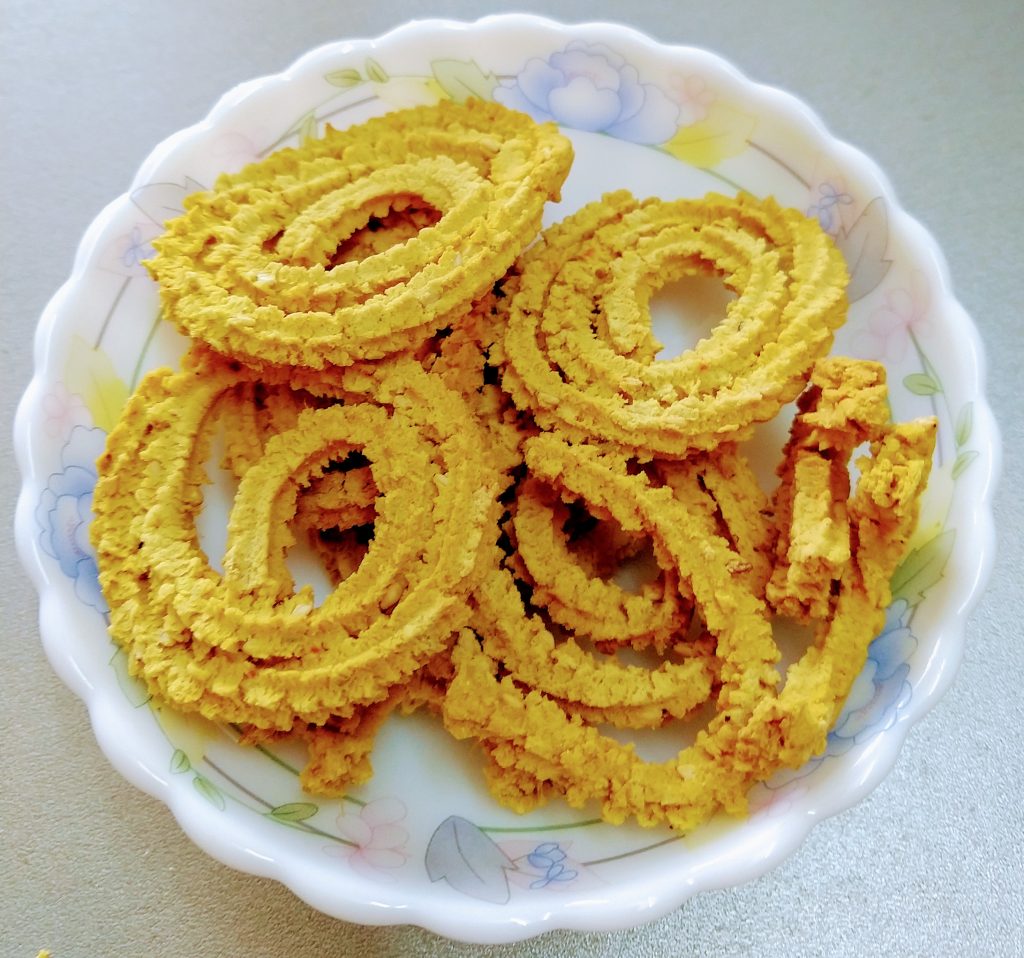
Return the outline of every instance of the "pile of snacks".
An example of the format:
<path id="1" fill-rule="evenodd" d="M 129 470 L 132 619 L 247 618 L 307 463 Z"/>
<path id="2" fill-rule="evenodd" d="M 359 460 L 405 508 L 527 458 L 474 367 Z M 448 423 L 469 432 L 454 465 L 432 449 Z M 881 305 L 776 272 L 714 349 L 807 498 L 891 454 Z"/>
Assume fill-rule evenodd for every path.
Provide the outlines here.
<path id="1" fill-rule="evenodd" d="M 398 112 L 275 154 L 190 198 L 184 215 L 168 223 L 149 268 L 160 285 L 164 312 L 192 341 L 179 369 L 154 370 L 132 396 L 101 460 L 92 528 L 113 635 L 152 694 L 176 708 L 245 727 L 249 742 L 291 733 L 310 746 L 304 788 L 337 795 L 370 777 L 373 735 L 392 711 L 430 708 L 454 736 L 478 741 L 493 794 L 523 811 L 551 797 L 599 804 L 603 817 L 691 829 L 719 810 L 741 812 L 749 786 L 820 751 L 884 618 L 891 576 L 913 530 L 931 462 L 935 422 L 890 423 L 882 366 L 827 355 L 846 310 L 844 261 L 815 220 L 748 195 L 667 202 L 612 192 L 541 233 L 544 204 L 557 199 L 572 162 L 571 144 L 556 129 L 495 105 L 473 101 Z M 736 295 L 719 325 L 693 349 L 663 362 L 650 325 L 649 298 L 665 283 L 688 274 L 715 275 Z M 206 557 L 197 527 L 214 446 L 237 483 L 222 562 Z M 798 409 L 771 496 L 761 490 L 739 443 L 795 399 Z M 649 762 L 606 730 L 658 728 L 707 714 L 704 727 L 668 762 Z M 782 675 L 772 623 L 776 615 L 798 620 L 814 631 L 810 646 Z M 302 541 L 319 557 L 332 589 L 323 599 L 293 581 L 287 554 Z M 648 570 L 628 588 L 615 578 L 629 565 Z"/>

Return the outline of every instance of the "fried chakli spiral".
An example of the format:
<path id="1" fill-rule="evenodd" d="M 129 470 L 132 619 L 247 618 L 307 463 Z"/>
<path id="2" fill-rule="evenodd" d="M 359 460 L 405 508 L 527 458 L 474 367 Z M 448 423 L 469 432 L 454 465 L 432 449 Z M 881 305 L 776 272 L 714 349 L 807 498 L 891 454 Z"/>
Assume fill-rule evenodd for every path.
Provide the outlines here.
<path id="1" fill-rule="evenodd" d="M 562 703 L 569 713 L 630 728 L 656 727 L 668 718 L 682 718 L 707 699 L 717 674 L 712 645 L 688 637 L 688 620 L 681 621 L 662 661 L 654 668 L 624 664 L 612 656 L 594 656 L 571 635 L 563 641 L 536 612 L 526 610 L 508 575 L 498 575 L 484 579 L 474 596 L 479 611 L 472 624 L 482 637 L 482 648 L 518 684 L 541 691 Z M 672 501 L 672 490 L 651 488 L 646 474 L 630 472 L 625 461 L 591 447 L 570 447 L 548 433 L 526 440 L 526 464 L 532 478 L 556 485 L 563 493 L 583 499 L 592 510 L 612 517 L 625 532 L 651 535 L 657 564 L 668 573 L 676 573 L 680 567 L 670 541 L 677 533 L 663 525 L 652 504 Z M 613 584 L 599 594 L 606 605 L 594 609 L 595 618 L 604 608 L 627 602 L 629 596 Z M 709 501 L 708 523 L 716 521 Z M 585 624 L 577 635 L 589 638 Z"/>
<path id="2" fill-rule="evenodd" d="M 729 509 L 720 508 L 695 463 L 671 463 L 672 482 L 659 485 L 593 445 L 569 445 L 550 435 L 527 441 L 527 464 L 535 474 L 550 481 L 572 477 L 573 487 L 628 521 L 630 514 L 661 544 L 691 588 L 699 612 L 716 643 L 718 670 L 714 715 L 695 740 L 667 762 L 648 762 L 565 706 L 559 646 L 544 642 L 536 616 L 526 618 L 522 650 L 504 634 L 496 641 L 477 620 L 478 637 L 463 631 L 454 653 L 455 674 L 444 702 L 445 724 L 457 737 L 478 739 L 488 757 L 487 778 L 494 795 L 523 811 L 557 794 L 576 807 L 596 798 L 604 818 L 615 823 L 631 815 L 644 825 L 663 821 L 686 832 L 720 809 L 741 813 L 749 787 L 784 767 L 797 767 L 824 747 L 825 738 L 865 660 L 867 647 L 882 625 L 890 596 L 888 583 L 916 521 L 934 446 L 934 419 L 898 425 L 874 424 L 870 455 L 859 461 L 860 479 L 846 506 L 850 555 L 839 577 L 825 586 L 831 598 L 808 650 L 787 671 L 781 687 L 769 608 L 763 596 L 765 568 L 748 554 L 750 539 L 732 534 L 722 523 Z M 798 459 L 805 447 L 800 438 L 815 430 L 831 432 L 837 441 L 821 457 L 851 451 L 864 429 L 862 420 L 875 421 L 878 365 L 842 361 L 825 363 L 803 403 L 786 456 Z M 529 676 L 510 655 L 531 656 Z M 832 404 L 832 388 L 839 382 L 844 400 Z M 486 602 L 491 579 L 480 588 Z"/>
<path id="3" fill-rule="evenodd" d="M 354 450 L 340 462 L 334 462 L 322 475 L 312 478 L 299 494 L 292 523 L 294 534 L 303 538 L 321 559 L 328 578 L 336 585 L 355 571 L 365 556 L 372 526 L 376 516 L 376 499 L 379 494 L 366 458 Z M 270 436 L 295 428 L 302 409 L 324 405 L 324 399 L 304 390 L 296 390 L 283 383 L 271 385 L 246 380 L 221 395 L 215 406 L 215 417 L 225 443 L 224 465 L 237 480 L 263 455 Z M 358 403 L 360 397 L 349 397 Z"/>
<path id="4" fill-rule="evenodd" d="M 641 538 L 620 533 L 618 551 L 608 535 L 596 537 L 600 544 L 592 557 L 588 550 L 572 551 L 565 532 L 572 519 L 568 505 L 546 484 L 530 477 L 518 487 L 512 523 L 514 552 L 508 562 L 531 589 L 531 602 L 543 608 L 555 624 L 590 638 L 603 651 L 623 644 L 638 649 L 653 647 L 663 651 L 667 643 L 687 632 L 692 606 L 669 562 L 652 581 L 642 582 L 636 591 L 627 591 L 591 563 L 593 559 L 633 559 L 631 546 Z M 609 516 L 601 527 L 608 527 Z"/>
<path id="5" fill-rule="evenodd" d="M 273 365 L 319 369 L 387 355 L 419 345 L 438 330 L 458 322 L 507 270 L 538 231 L 545 202 L 557 198 L 572 159 L 571 146 L 553 124 L 540 124 L 496 104 L 473 100 L 395 112 L 342 131 L 332 130 L 298 148 L 281 150 L 235 174 L 221 176 L 213 190 L 188 197 L 185 214 L 167 223 L 167 232 L 155 241 L 156 256 L 146 264 L 160 285 L 164 314 L 191 337 L 256 368 Z M 364 236 L 383 224 L 390 241 L 379 246 Z"/>
<path id="6" fill-rule="evenodd" d="M 771 418 L 802 390 L 812 364 L 829 350 L 834 330 L 845 320 L 847 272 L 842 256 L 820 226 L 798 212 L 746 195 L 666 202 L 654 198 L 640 202 L 621 191 L 590 204 L 551 229 L 521 258 L 521 285 L 509 308 L 504 385 L 520 408 L 529 409 L 539 425 L 574 439 L 615 443 L 636 454 L 674 458 L 748 436 L 754 424 Z M 654 361 L 661 347 L 651 332 L 648 304 L 652 293 L 666 282 L 691 273 L 718 275 L 737 296 L 706 340 L 672 360 Z"/>
<path id="7" fill-rule="evenodd" d="M 481 445 L 475 423 L 456 396 L 412 361 L 369 371 L 351 371 L 345 386 L 350 394 L 373 388 L 375 401 L 310 407 L 300 412 L 294 427 L 268 438 L 261 459 L 244 472 L 231 513 L 223 575 L 211 567 L 199 546 L 195 522 L 203 501 L 204 463 L 209 456 L 211 412 L 219 397 L 238 386 L 238 365 L 197 350 L 180 373 L 162 369 L 146 377 L 111 436 L 100 466 L 92 536 L 100 557 L 102 585 L 112 601 L 110 632 L 127 650 L 131 667 L 162 700 L 209 717 L 267 728 L 290 729 L 297 722 L 318 724 L 352 715 L 357 708 L 380 701 L 447 645 L 451 634 L 468 620 L 466 596 L 473 586 L 486 529 L 493 525 L 500 480 L 471 454 Z M 373 543 L 362 563 L 318 606 L 308 586 L 295 592 L 285 561 L 299 489 L 355 449 L 367 455 L 378 491 Z"/>

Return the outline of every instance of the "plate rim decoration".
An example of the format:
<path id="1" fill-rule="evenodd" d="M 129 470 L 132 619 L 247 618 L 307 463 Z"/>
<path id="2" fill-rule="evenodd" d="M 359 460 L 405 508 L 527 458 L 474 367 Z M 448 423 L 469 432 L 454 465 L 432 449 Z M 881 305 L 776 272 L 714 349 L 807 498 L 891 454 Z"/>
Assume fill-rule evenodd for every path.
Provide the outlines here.
<path id="1" fill-rule="evenodd" d="M 629 26 L 605 22 L 561 23 L 531 14 L 496 14 L 473 21 L 414 19 L 374 39 L 338 40 L 316 47 L 280 73 L 245 82 L 223 95 L 203 120 L 166 138 L 145 158 L 129 189 L 100 212 L 79 243 L 70 277 L 47 304 L 35 332 L 33 374 L 15 417 L 15 452 L 22 480 L 14 524 L 19 557 L 39 593 L 41 642 L 56 673 L 87 706 L 97 743 L 119 774 L 169 807 L 185 833 L 209 855 L 238 870 L 276 879 L 318 910 L 353 923 L 417 925 L 454 939 L 482 943 L 512 942 L 558 928 L 608 932 L 662 917 L 699 891 L 733 886 L 757 878 L 789 857 L 818 821 L 857 804 L 892 770 L 907 733 L 951 685 L 963 654 L 965 625 L 989 578 L 996 551 L 992 499 L 1001 466 L 1000 436 L 985 396 L 985 357 L 978 331 L 954 295 L 945 258 L 929 232 L 902 208 L 887 177 L 869 157 L 830 134 L 818 115 L 790 93 L 752 81 L 714 52 L 659 42 Z M 491 826 L 473 818 L 484 806 L 459 783 L 442 796 L 453 803 L 445 816 L 426 800 L 419 810 L 408 796 L 360 792 L 331 806 L 302 799 L 286 754 L 240 748 L 225 728 L 215 733 L 141 700 L 105 634 L 104 609 L 86 539 L 95 456 L 139 373 L 176 347 L 157 317 L 122 348 L 99 347 L 106 331 L 157 302 L 141 264 L 162 214 L 203 183 L 192 169 L 226 169 L 317 133 L 330 119 L 358 122 L 360 112 L 470 95 L 490 97 L 570 127 L 580 143 L 640 151 L 664 169 L 686 169 L 691 181 L 739 185 L 749 170 L 770 169 L 836 239 L 854 267 L 858 337 L 902 376 L 890 382 L 901 410 L 939 415 L 940 437 L 933 504 L 895 577 L 888 620 L 824 755 L 752 794 L 750 817 L 733 823 L 715 822 L 682 839 L 657 830 L 632 851 L 639 829 L 586 839 L 593 822 L 564 808 L 517 826 L 495 805 Z M 600 73 L 603 113 L 585 97 L 549 98 L 571 59 Z M 820 149 L 806 171 L 788 167 L 787 136 Z M 290 107 L 295 115 L 254 143 L 255 111 L 282 118 Z M 248 777 L 274 765 L 266 791 L 255 791 Z"/>

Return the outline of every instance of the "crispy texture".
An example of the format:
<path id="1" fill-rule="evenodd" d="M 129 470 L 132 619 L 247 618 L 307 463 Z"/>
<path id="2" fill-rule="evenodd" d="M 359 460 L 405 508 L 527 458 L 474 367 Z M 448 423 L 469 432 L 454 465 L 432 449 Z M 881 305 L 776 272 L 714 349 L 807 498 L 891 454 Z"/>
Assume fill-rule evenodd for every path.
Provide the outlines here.
<path id="1" fill-rule="evenodd" d="M 223 575 L 210 566 L 198 545 L 195 521 L 202 502 L 203 463 L 209 453 L 208 414 L 218 396 L 234 387 L 238 372 L 211 354 L 195 353 L 181 374 L 162 369 L 147 377 L 112 435 L 101 463 L 92 533 L 102 567 L 101 583 L 112 600 L 111 633 L 128 651 L 131 668 L 164 700 L 207 717 L 279 729 L 351 714 L 354 708 L 380 700 L 438 651 L 467 619 L 466 595 L 472 586 L 485 530 L 494 520 L 499 481 L 475 460 L 475 424 L 455 395 L 412 363 L 390 369 L 378 384 L 378 402 L 305 409 L 294 427 L 269 439 L 260 460 L 243 475 L 230 516 Z M 308 587 L 295 592 L 283 556 L 293 541 L 287 526 L 296 511 L 297 489 L 355 448 L 363 450 L 373 463 L 374 480 L 380 490 L 374 547 L 357 569 L 317 606 Z"/>
<path id="2" fill-rule="evenodd" d="M 528 442 L 527 465 L 546 479 L 572 477 L 574 491 L 582 491 L 626 522 L 631 514 L 655 535 L 677 564 L 680 577 L 689 582 L 699 611 L 717 642 L 718 684 L 714 715 L 692 744 L 666 763 L 647 762 L 565 705 L 565 687 L 582 675 L 580 694 L 612 697 L 634 687 L 617 675 L 612 692 L 582 668 L 574 649 L 547 640 L 536 616 L 528 616 L 522 652 L 505 636 L 485 632 L 482 644 L 463 632 L 455 649 L 455 675 L 444 703 L 445 724 L 458 737 L 477 738 L 490 758 L 486 773 L 491 790 L 505 803 L 524 811 L 558 793 L 574 806 L 597 799 L 605 818 L 614 822 L 631 815 L 644 825 L 663 821 L 686 832 L 718 810 L 742 812 L 748 787 L 782 768 L 798 766 L 825 747 L 825 738 L 865 660 L 868 644 L 882 626 L 890 579 L 914 526 L 934 447 L 935 421 L 882 427 L 882 436 L 860 464 L 861 478 L 843 513 L 848 517 L 851 550 L 810 649 L 780 677 L 774 665 L 780 657 L 771 632 L 771 610 L 756 590 L 764 587 L 764 570 L 744 556 L 743 536 L 729 536 L 720 510 L 697 466 L 672 465 L 672 484 L 654 487 L 641 473 L 632 475 L 593 447 L 565 444 L 548 435 Z M 822 410 L 852 450 L 861 425 L 855 418 L 847 424 Z M 852 362 L 834 371 L 856 383 L 869 369 Z M 789 455 L 796 455 L 806 419 L 795 422 Z M 490 580 L 478 592 L 489 603 Z M 808 419 L 815 415 L 815 402 L 807 401 Z M 658 706 L 656 693 L 645 704 Z M 516 656 L 530 656 L 526 666 Z"/>
<path id="3" fill-rule="evenodd" d="M 846 507 L 850 489 L 849 461 L 854 449 L 862 443 L 879 440 L 886 432 L 888 419 L 884 369 L 880 364 L 829 357 L 816 365 L 807 390 L 799 397 L 798 410 L 779 469 L 780 481 L 774 496 L 774 509 L 780 531 L 776 546 L 776 561 L 766 593 L 775 611 L 804 622 L 827 615 L 835 584 L 851 560 L 851 526 Z"/>
<path id="4" fill-rule="evenodd" d="M 469 102 L 398 112 L 273 155 L 193 197 L 159 242 L 151 266 L 167 316 L 194 340 L 179 369 L 154 370 L 132 396 L 100 462 L 92 529 L 113 636 L 153 695 L 177 708 L 241 726 L 246 743 L 295 736 L 309 749 L 302 788 L 337 796 L 370 779 L 375 734 L 391 716 L 423 709 L 456 736 L 477 741 L 487 784 L 496 799 L 521 812 L 556 797 L 576 806 L 596 800 L 605 819 L 691 830 L 719 811 L 742 813 L 750 786 L 819 753 L 884 619 L 891 577 L 917 520 L 934 446 L 935 421 L 891 424 L 880 365 L 826 355 L 846 309 L 844 260 L 814 220 L 748 195 L 667 202 L 612 193 L 538 235 L 544 203 L 557 197 L 572 151 L 556 129 L 492 104 Z M 673 360 L 659 361 L 648 305 L 659 286 L 692 272 L 718 276 L 737 297 L 705 340 Z M 738 442 L 796 398 L 797 411 L 770 496 L 761 490 Z M 223 557 L 207 557 L 198 524 L 213 463 L 234 482 Z M 795 617 L 814 632 L 809 648 L 783 672 L 772 628 L 775 616 Z M 680 744 L 667 761 L 646 761 L 618 732 L 664 727 Z M 293 579 L 290 552 L 304 546 L 320 562 L 328 585 L 321 596 Z"/>
<path id="5" fill-rule="evenodd" d="M 639 202 L 625 192 L 606 195 L 552 228 L 523 256 L 521 286 L 509 309 L 504 384 L 518 406 L 529 409 L 538 423 L 575 441 L 613 442 L 634 454 L 676 458 L 748 436 L 754 424 L 771 418 L 802 390 L 811 367 L 831 346 L 833 331 L 845 320 L 847 272 L 842 257 L 828 236 L 802 214 L 747 195 L 666 202 L 654 199 Z M 651 333 L 648 304 L 652 292 L 664 283 L 689 272 L 717 274 L 738 295 L 709 337 L 671 361 L 654 361 L 660 346 Z"/>
<path id="6" fill-rule="evenodd" d="M 160 285 L 163 311 L 186 334 L 257 368 L 298 365 L 315 369 L 385 356 L 417 346 L 437 331 L 459 320 L 503 275 L 538 230 L 544 203 L 557 198 L 572 159 L 571 145 L 552 124 L 541 125 L 500 105 L 473 100 L 461 105 L 450 102 L 393 113 L 342 131 L 332 130 L 298 148 L 281 150 L 235 174 L 221 176 L 213 190 L 188 197 L 185 214 L 169 222 L 147 267 Z M 405 241 L 378 244 L 358 234 L 387 222 L 389 235 Z"/>
<path id="7" fill-rule="evenodd" d="M 564 530 L 570 519 L 568 508 L 550 486 L 530 477 L 517 490 L 512 526 L 515 550 L 507 563 L 531 589 L 531 603 L 544 608 L 554 623 L 577 634 L 587 636 L 605 650 L 624 644 L 639 650 L 652 646 L 663 652 L 669 642 L 687 632 L 693 608 L 669 562 L 653 581 L 643 582 L 638 591 L 628 591 L 587 564 L 601 555 L 609 556 L 608 539 L 591 532 L 589 538 L 599 538 L 604 548 L 592 554 L 582 553 L 582 565 L 567 543 Z M 631 558 L 632 550 L 624 543 L 618 555 L 623 559 Z"/>

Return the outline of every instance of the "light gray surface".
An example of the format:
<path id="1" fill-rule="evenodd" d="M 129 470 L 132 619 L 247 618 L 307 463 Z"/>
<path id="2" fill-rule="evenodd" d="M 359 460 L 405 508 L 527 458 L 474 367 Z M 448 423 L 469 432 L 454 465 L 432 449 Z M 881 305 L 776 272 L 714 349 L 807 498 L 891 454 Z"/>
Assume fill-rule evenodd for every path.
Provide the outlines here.
<path id="1" fill-rule="evenodd" d="M 470 955 L 865 955 L 1023 954 L 1024 814 L 1022 596 L 1022 434 L 1018 388 L 1024 365 L 1021 223 L 1024 219 L 1024 20 L 1017 2 L 699 3 L 589 1 L 519 7 L 570 21 L 613 18 L 667 41 L 704 46 L 725 56 L 756 80 L 787 88 L 813 106 L 834 133 L 863 149 L 886 169 L 905 207 L 932 231 L 948 258 L 957 294 L 982 331 L 990 357 L 990 393 L 1004 435 L 1006 468 L 995 508 L 1002 547 L 988 594 L 971 619 L 964 663 L 952 690 L 912 733 L 895 770 L 867 801 L 822 825 L 783 867 L 743 888 L 700 895 L 662 921 L 610 936 L 558 932 L 507 949 L 460 946 L 412 928 L 357 928 L 319 915 L 275 883 L 235 873 L 195 849 L 162 806 L 122 781 L 97 749 L 83 707 L 52 673 L 38 644 L 36 597 L 15 559 L 9 518 L 2 527 L 4 665 L 0 711 L 0 870 L 7 888 L 0 898 L 0 956 L 31 956 L 44 946 L 57 958 L 108 956 Z M 4 0 L 2 7 L 0 158 L 0 301 L 5 449 L 17 399 L 30 376 L 32 332 L 45 302 L 68 273 L 77 239 L 102 206 L 122 191 L 151 147 L 168 134 L 201 118 L 219 95 L 239 81 L 281 70 L 306 49 L 331 39 L 376 35 L 413 16 L 474 17 L 510 8 L 490 3 L 349 3 L 297 0 L 108 2 Z M 12 463 L 1 478 L 9 517 L 19 481 Z"/>

